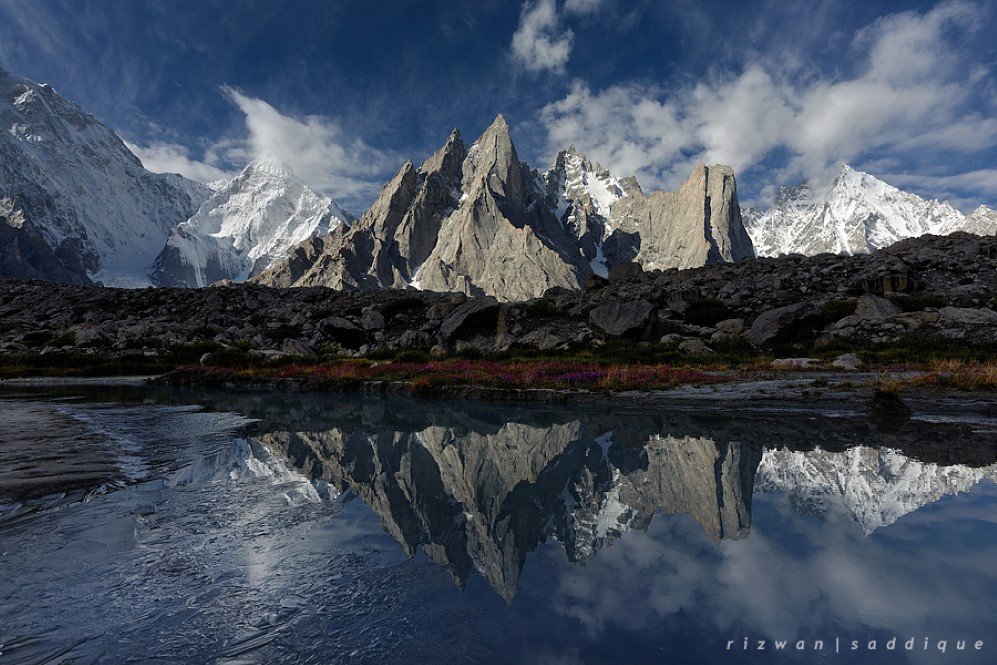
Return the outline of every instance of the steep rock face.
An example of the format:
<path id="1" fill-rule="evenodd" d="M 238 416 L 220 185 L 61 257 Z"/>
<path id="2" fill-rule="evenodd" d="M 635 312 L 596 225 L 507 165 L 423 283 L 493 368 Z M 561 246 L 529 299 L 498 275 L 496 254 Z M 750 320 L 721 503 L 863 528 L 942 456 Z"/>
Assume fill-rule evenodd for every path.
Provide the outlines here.
<path id="1" fill-rule="evenodd" d="M 795 253 L 809 255 L 828 253 L 849 255 L 874 252 L 904 239 L 930 234 L 947 235 L 959 230 L 982 235 L 993 235 L 997 230 L 997 215 L 984 205 L 967 217 L 947 203 L 934 200 L 928 201 L 892 186 L 866 173 L 858 172 L 845 164 L 827 191 L 817 193 L 807 184 L 783 187 L 776 198 L 774 207 L 768 210 L 749 209 L 745 211 L 745 223 L 759 256 L 776 256 Z"/>
<path id="2" fill-rule="evenodd" d="M 680 192 L 644 195 L 634 178 L 619 179 L 572 148 L 559 153 L 550 169 L 542 175 L 520 162 L 506 122 L 501 114 L 473 145 L 466 149 L 455 130 L 444 146 L 417 169 L 407 162 L 383 189 L 371 209 L 350 230 L 337 229 L 321 242 L 311 240 L 294 249 L 286 260 L 255 278 L 258 283 L 280 286 L 326 286 L 348 290 L 392 287 L 491 295 L 503 301 L 528 300 L 554 287 L 579 290 L 592 273 L 605 276 L 613 266 L 635 260 L 649 268 L 688 267 L 752 257 L 751 244 L 742 226 L 733 175 L 729 167 L 699 167 Z"/>
<path id="3" fill-rule="evenodd" d="M 614 229 L 639 236 L 638 250 L 634 259 L 646 269 L 688 268 L 754 257 L 752 244 L 743 227 L 733 171 L 730 167 L 698 165 L 678 192 L 653 192 L 647 196 L 636 194 L 620 200 L 613 208 L 610 222 Z"/>
<path id="4" fill-rule="evenodd" d="M 310 241 L 292 251 L 288 259 L 261 275 L 258 282 L 288 286 L 322 286 L 350 290 L 365 288 L 403 288 L 412 282 L 415 272 L 435 246 L 442 221 L 456 207 L 459 197 L 462 165 L 467 151 L 459 134 L 455 129 L 443 147 L 416 169 L 411 162 L 406 162 L 392 179 L 384 186 L 371 208 L 349 230 L 340 227 L 322 241 Z"/>
<path id="5" fill-rule="evenodd" d="M 17 226 L 5 217 L 0 216 L 0 276 L 27 279 L 48 279 L 69 284 L 87 284 L 88 280 L 85 268 L 73 252 L 64 252 L 62 258 L 51 248 L 43 236 L 30 221 L 22 220 Z"/>
<path id="6" fill-rule="evenodd" d="M 240 281 L 259 273 L 287 257 L 293 248 L 311 237 L 326 235 L 334 228 L 351 220 L 330 197 L 320 197 L 296 178 L 290 168 L 272 157 L 262 157 L 252 162 L 236 177 L 220 186 L 190 219 L 177 226 L 171 233 L 165 247 L 156 260 L 150 275 L 152 282 L 160 286 L 201 287 L 222 279 Z"/>
<path id="7" fill-rule="evenodd" d="M 610 266 L 632 260 L 637 253 L 636 240 L 632 235 L 615 232 L 609 221 L 612 206 L 623 196 L 642 194 L 635 178 L 618 178 L 597 163 L 593 163 L 572 146 L 557 155 L 553 164 L 543 177 L 547 192 L 546 202 L 561 223 L 575 239 L 579 250 L 594 274 L 606 277 Z"/>
<path id="8" fill-rule="evenodd" d="M 20 232 L 24 240 L 33 228 L 54 253 L 62 267 L 45 260 L 31 267 L 46 278 L 64 281 L 98 280 L 113 284 L 130 285 L 145 283 L 145 274 L 174 226 L 190 217 L 207 195 L 206 187 L 175 176 L 149 173 L 112 130 L 75 104 L 62 98 L 52 88 L 0 70 L 0 191 L 0 211 Z"/>
<path id="9" fill-rule="evenodd" d="M 523 300 L 538 296 L 551 287 L 577 288 L 586 275 L 586 270 L 572 240 L 545 204 L 545 193 L 538 184 L 538 177 L 519 161 L 504 118 L 500 115 L 469 150 L 463 165 L 462 196 L 457 208 L 443 223 L 436 245 L 416 276 L 418 287 L 430 290 L 462 292 L 469 295 L 493 294 L 506 300 Z"/>

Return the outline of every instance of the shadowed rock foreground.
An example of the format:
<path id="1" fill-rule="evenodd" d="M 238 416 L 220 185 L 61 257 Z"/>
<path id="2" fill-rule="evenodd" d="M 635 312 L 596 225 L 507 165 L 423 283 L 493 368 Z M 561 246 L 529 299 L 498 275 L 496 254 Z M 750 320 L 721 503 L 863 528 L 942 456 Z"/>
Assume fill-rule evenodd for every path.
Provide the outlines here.
<path id="1" fill-rule="evenodd" d="M 494 298 L 411 290 L 338 291 L 326 288 L 272 288 L 247 284 L 198 289 L 156 289 L 130 290 L 11 280 L 0 282 L 0 354 L 11 356 L 73 351 L 105 358 L 133 354 L 153 356 L 199 345 L 206 350 L 232 348 L 272 357 L 283 353 L 300 355 L 365 354 L 379 350 L 500 351 L 518 347 L 541 350 L 590 349 L 621 339 L 673 345 L 692 354 L 731 344 L 805 352 L 827 346 L 860 348 L 871 344 L 937 341 L 990 349 L 997 341 L 997 238 L 958 233 L 947 237 L 926 237 L 904 241 L 874 255 L 843 257 L 828 255 L 752 260 L 688 270 L 644 271 L 635 264 L 624 264 L 611 272 L 609 280 L 590 279 L 587 290 L 551 289 L 541 298 L 519 303 L 501 303 Z"/>

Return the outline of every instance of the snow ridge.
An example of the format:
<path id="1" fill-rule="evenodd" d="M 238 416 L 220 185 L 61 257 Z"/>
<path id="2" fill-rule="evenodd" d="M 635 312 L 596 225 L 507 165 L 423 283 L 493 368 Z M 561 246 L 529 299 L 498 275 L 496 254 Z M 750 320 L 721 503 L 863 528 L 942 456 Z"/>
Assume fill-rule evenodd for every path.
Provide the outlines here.
<path id="1" fill-rule="evenodd" d="M 314 236 L 325 235 L 341 224 L 349 224 L 352 219 L 331 198 L 318 195 L 297 179 L 289 167 L 271 156 L 263 156 L 253 161 L 233 179 L 219 186 L 193 216 L 173 230 L 151 273 L 152 280 L 156 285 L 169 286 L 202 287 L 221 279 L 240 281 L 259 273 L 287 256 L 295 246 Z"/>
<path id="2" fill-rule="evenodd" d="M 207 196 L 207 187 L 176 175 L 150 173 L 110 128 L 75 104 L 61 97 L 52 87 L 0 70 L 0 177 L 0 215 L 6 216 L 13 227 L 36 227 L 48 245 L 85 280 L 102 281 L 111 285 L 133 286 L 145 284 L 145 273 L 161 248 L 172 227 L 190 216 Z"/>
<path id="3" fill-rule="evenodd" d="M 850 255 L 874 252 L 904 239 L 928 234 L 947 235 L 960 230 L 988 236 L 997 233 L 997 214 L 984 205 L 967 217 L 946 202 L 927 200 L 892 186 L 872 176 L 844 165 L 826 192 L 816 193 L 806 184 L 781 188 L 773 207 L 768 210 L 746 208 L 743 215 L 745 226 L 754 245 L 757 256 L 776 256 L 796 253 L 807 255 L 826 253 Z"/>

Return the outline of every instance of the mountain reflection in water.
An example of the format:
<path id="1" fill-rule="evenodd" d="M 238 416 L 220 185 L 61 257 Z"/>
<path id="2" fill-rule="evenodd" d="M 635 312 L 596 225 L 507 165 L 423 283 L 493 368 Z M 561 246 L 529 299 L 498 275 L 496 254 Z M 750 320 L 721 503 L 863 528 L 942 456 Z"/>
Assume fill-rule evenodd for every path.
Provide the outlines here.
<path id="1" fill-rule="evenodd" d="M 549 540 L 557 541 L 570 562 L 582 564 L 632 529 L 646 530 L 653 515 L 691 515 L 713 541 L 742 539 L 750 533 L 752 492 L 785 491 L 801 514 L 823 514 L 832 506 L 845 510 L 866 534 L 944 496 L 968 490 L 983 479 L 997 480 L 997 465 L 946 464 L 963 449 L 977 463 L 993 461 L 994 445 L 986 432 L 967 432 L 968 439 L 939 452 L 930 448 L 931 424 L 917 423 L 908 431 L 879 432 L 874 423 L 841 421 L 832 432 L 809 428 L 815 423 L 769 416 L 753 422 L 700 415 L 612 415 L 596 412 L 577 417 L 552 411 L 449 404 L 437 409 L 390 401 L 370 404 L 337 404 L 327 413 L 295 409 L 302 421 L 271 423 L 264 419 L 243 452 L 249 456 L 287 459 L 287 465 L 312 482 L 361 497 L 410 557 L 419 550 L 448 569 L 462 588 L 472 573 L 478 573 L 507 601 L 515 597 L 527 554 Z M 906 446 L 943 462 L 920 462 L 889 446 Z M 817 431 L 822 444 L 840 449 L 809 448 Z M 324 421 L 340 424 L 325 428 Z"/>
<path id="2" fill-rule="evenodd" d="M 964 423 L 780 413 L 620 409 L 411 400 L 358 395 L 294 395 L 66 387 L 0 396 L 0 571 L 0 663 L 146 661 L 155 656 L 170 662 L 491 663 L 714 663 L 771 661 L 724 650 L 731 639 L 886 639 L 894 635 L 987 640 L 997 615 L 996 531 L 996 424 L 984 418 Z M 929 663 L 933 654 L 897 654 L 896 662 Z M 814 662 L 815 653 L 782 654 L 787 662 Z M 960 662 L 993 662 L 988 653 L 959 655 Z M 841 663 L 866 662 L 862 655 L 839 654 Z M 50 423 L 34 433 L 24 422 Z"/>

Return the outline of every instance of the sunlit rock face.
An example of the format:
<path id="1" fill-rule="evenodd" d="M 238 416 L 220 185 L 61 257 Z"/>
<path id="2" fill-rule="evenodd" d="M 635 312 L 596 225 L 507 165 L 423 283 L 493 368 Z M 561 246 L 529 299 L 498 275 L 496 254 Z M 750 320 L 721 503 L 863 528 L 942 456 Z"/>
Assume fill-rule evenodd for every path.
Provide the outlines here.
<path id="1" fill-rule="evenodd" d="M 734 261 L 755 256 L 742 222 L 733 171 L 727 166 L 697 166 L 678 192 L 653 192 L 645 196 L 634 178 L 619 178 L 572 148 L 559 152 L 550 168 L 541 173 L 520 160 L 505 120 L 500 114 L 475 142 L 466 147 L 456 129 L 441 148 L 418 168 L 408 161 L 382 189 L 375 203 L 352 228 L 339 227 L 324 238 L 313 238 L 295 247 L 287 257 L 253 279 L 272 286 L 322 286 L 350 290 L 392 287 L 493 296 L 502 301 L 519 301 L 537 297 L 553 287 L 580 290 L 591 275 L 606 276 L 613 266 L 635 261 L 648 269 L 682 268 Z"/>

